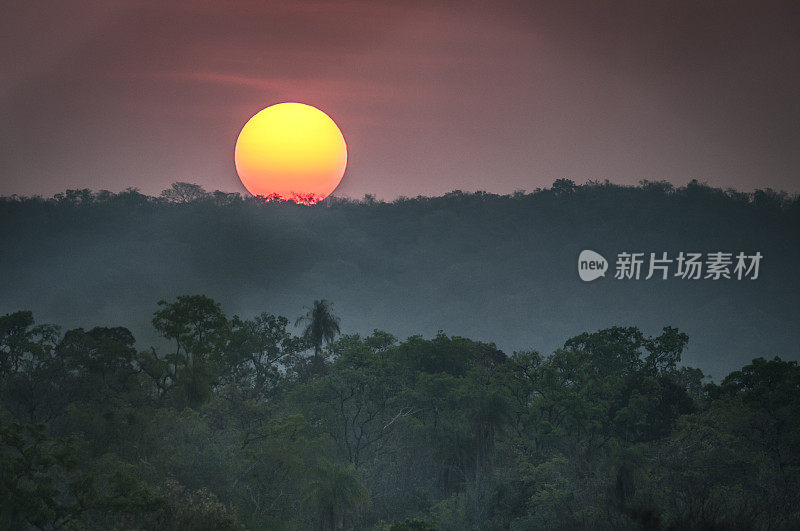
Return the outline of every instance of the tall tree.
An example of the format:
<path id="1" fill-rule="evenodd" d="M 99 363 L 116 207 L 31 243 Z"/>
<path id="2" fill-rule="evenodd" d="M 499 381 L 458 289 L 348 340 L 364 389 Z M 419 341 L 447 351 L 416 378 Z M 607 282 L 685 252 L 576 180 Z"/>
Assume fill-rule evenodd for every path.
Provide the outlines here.
<path id="1" fill-rule="evenodd" d="M 332 313 L 332 303 L 324 299 L 322 300 L 316 300 L 311 308 L 307 310 L 306 314 L 298 318 L 295 324 L 298 326 L 302 324 L 306 325 L 303 332 L 303 337 L 313 345 L 315 360 L 319 358 L 324 343 L 330 344 L 340 332 L 340 319 Z"/>
<path id="2" fill-rule="evenodd" d="M 196 184 L 184 182 L 174 182 L 169 189 L 162 190 L 160 197 L 168 202 L 177 203 L 187 203 L 208 198 L 209 194 L 204 190 L 202 186 Z"/>
<path id="3" fill-rule="evenodd" d="M 360 480 L 356 469 L 353 464 L 344 465 L 322 459 L 312 471 L 303 496 L 303 506 L 312 526 L 322 530 L 335 530 L 347 528 L 348 520 L 359 507 L 367 504 L 369 500 L 369 495 Z"/>
<path id="4" fill-rule="evenodd" d="M 163 337 L 175 341 L 176 349 L 174 353 L 167 355 L 164 359 L 168 364 L 168 375 L 173 384 L 183 384 L 190 406 L 195 407 L 208 399 L 220 373 L 224 371 L 224 348 L 230 336 L 230 324 L 218 303 L 203 295 L 179 296 L 175 302 L 159 301 L 159 310 L 154 313 L 153 326 Z M 147 373 L 149 367 L 158 366 L 150 360 L 143 367 Z M 154 379 L 158 381 L 161 376 L 155 375 Z"/>

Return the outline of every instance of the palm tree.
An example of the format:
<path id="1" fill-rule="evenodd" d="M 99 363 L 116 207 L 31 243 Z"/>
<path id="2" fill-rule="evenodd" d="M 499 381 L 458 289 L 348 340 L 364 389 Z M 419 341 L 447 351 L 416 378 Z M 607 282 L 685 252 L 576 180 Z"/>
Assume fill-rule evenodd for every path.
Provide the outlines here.
<path id="1" fill-rule="evenodd" d="M 348 517 L 369 500 L 368 492 L 359 479 L 355 466 L 351 462 L 345 465 L 331 462 L 323 459 L 311 471 L 311 480 L 307 482 L 303 493 L 302 504 L 308 516 L 312 516 L 317 522 L 318 528 L 325 531 L 343 529 Z"/>
<path id="2" fill-rule="evenodd" d="M 303 337 L 314 345 L 314 356 L 316 360 L 319 357 L 324 343 L 328 344 L 332 343 L 336 335 L 340 333 L 340 319 L 332 314 L 332 303 L 324 299 L 315 301 L 311 309 L 308 309 L 305 315 L 299 317 L 296 322 L 295 327 L 306 322 L 306 326 L 303 332 Z"/>

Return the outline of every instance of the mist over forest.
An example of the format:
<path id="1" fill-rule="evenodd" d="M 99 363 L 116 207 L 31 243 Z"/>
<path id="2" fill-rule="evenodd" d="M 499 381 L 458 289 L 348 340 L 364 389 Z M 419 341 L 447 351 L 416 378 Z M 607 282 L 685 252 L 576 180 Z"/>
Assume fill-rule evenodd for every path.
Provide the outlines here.
<path id="1" fill-rule="evenodd" d="M 73 189 L 49 199 L 9 197 L 0 203 L 0 529 L 344 530 L 422 531 L 480 529 L 796 529 L 800 523 L 800 374 L 798 366 L 798 282 L 800 201 L 782 192 L 718 190 L 693 181 L 680 189 L 657 181 L 632 187 L 558 180 L 549 189 L 507 196 L 462 192 L 392 201 L 329 199 L 315 206 L 245 197 L 177 182 L 158 197 Z M 613 258 L 620 252 L 760 252 L 763 258 L 756 280 L 616 280 Z M 594 249 L 612 262 L 605 278 L 581 282 L 576 259 L 583 249 Z"/>
<path id="2" fill-rule="evenodd" d="M 263 311 L 290 316 L 299 315 L 311 300 L 332 300 L 346 332 L 370 333 L 376 327 L 403 338 L 416 333 L 430 338 L 438 331 L 496 343 L 506 353 L 526 349 L 552 350 L 573 334 L 614 325 L 633 325 L 653 334 L 666 325 L 678 327 L 692 337 L 683 360 L 718 378 L 756 356 L 798 358 L 800 285 L 796 281 L 800 252 L 800 200 L 768 189 L 750 194 L 708 187 L 695 181 L 676 189 L 664 182 L 644 182 L 637 187 L 558 180 L 548 189 L 504 195 L 453 192 L 441 197 L 401 198 L 391 202 L 331 198 L 314 206 L 259 200 L 178 183 L 158 197 L 147 197 L 132 189 L 119 193 L 70 190 L 51 199 L 8 197 L 0 201 L 0 313 L 31 309 L 39 322 L 54 322 L 66 327 L 125 324 L 135 333 L 141 349 L 158 340 L 149 323 L 157 300 L 188 294 L 204 294 L 220 302 L 229 314 L 252 315 Z M 622 252 L 760 252 L 764 255 L 758 280 L 614 280 L 615 254 Z M 577 276 L 577 256 L 583 248 L 598 251 L 610 261 L 606 278 L 584 284 Z"/>

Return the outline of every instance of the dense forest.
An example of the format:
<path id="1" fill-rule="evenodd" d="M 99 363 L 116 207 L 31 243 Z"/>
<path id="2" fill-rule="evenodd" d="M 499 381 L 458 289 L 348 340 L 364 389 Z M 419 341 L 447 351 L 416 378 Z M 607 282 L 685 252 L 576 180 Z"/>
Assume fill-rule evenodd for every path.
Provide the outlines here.
<path id="1" fill-rule="evenodd" d="M 120 193 L 71 190 L 51 198 L 7 197 L 0 205 L 0 419 L 0 529 L 664 529 L 791 529 L 800 526 L 800 389 L 797 263 L 800 259 L 800 200 L 781 192 L 718 190 L 694 181 L 683 187 L 649 181 L 633 188 L 592 182 L 579 186 L 563 178 L 547 189 L 505 195 L 454 192 L 441 197 L 401 198 L 391 202 L 331 198 L 312 206 L 203 190 L 195 184 L 177 183 L 155 198 L 131 189 Z M 579 280 L 575 260 L 583 248 L 613 257 L 616 252 L 743 251 L 765 256 L 758 280 Z"/>
<path id="2" fill-rule="evenodd" d="M 440 331 L 496 344 L 506 352 L 534 349 L 547 353 L 562 345 L 565 337 L 614 326 L 636 326 L 646 334 L 657 335 L 665 323 L 679 328 L 692 338 L 683 360 L 719 380 L 756 357 L 800 359 L 797 266 L 800 261 L 800 199 L 767 189 L 748 193 L 713 188 L 694 181 L 682 187 L 644 180 L 639 187 L 590 182 L 580 186 L 561 178 L 549 188 L 507 195 L 453 192 L 441 197 L 400 198 L 387 203 L 368 196 L 359 201 L 331 197 L 316 205 L 301 205 L 204 190 L 193 184 L 177 183 L 155 198 L 131 189 L 119 193 L 70 190 L 51 198 L 6 196 L 0 202 L 0 314 L 29 308 L 42 322 L 56 322 L 67 328 L 126 325 L 143 345 L 167 346 L 148 323 L 156 300 L 201 292 L 220 302 L 231 314 L 254 315 L 266 308 L 279 315 L 297 315 L 311 299 L 334 300 L 347 332 L 368 335 L 376 325 L 402 339 L 416 333 L 431 338 Z M 764 256 L 758 280 L 615 280 L 612 275 L 588 284 L 579 281 L 575 263 L 583 248 L 599 252 L 612 262 L 617 252 L 759 252 Z"/>
<path id="3" fill-rule="evenodd" d="M 377 329 L 368 335 L 346 334 L 331 302 L 317 299 L 296 321 L 264 312 L 249 318 L 226 315 L 220 305 L 206 296 L 193 294 L 157 303 L 150 324 L 167 346 L 139 349 L 130 330 L 120 327 L 63 330 L 35 322 L 31 311 L 17 311 L 0 318 L 0 529 L 375 529 L 404 530 L 461 529 L 796 529 L 800 524 L 800 369 L 796 362 L 759 358 L 715 384 L 705 381 L 702 371 L 679 364 L 689 337 L 672 326 L 650 336 L 633 327 L 613 327 L 572 337 L 548 355 L 526 350 L 507 355 L 492 344 L 440 333 L 429 339 L 414 335 L 403 341 Z"/>

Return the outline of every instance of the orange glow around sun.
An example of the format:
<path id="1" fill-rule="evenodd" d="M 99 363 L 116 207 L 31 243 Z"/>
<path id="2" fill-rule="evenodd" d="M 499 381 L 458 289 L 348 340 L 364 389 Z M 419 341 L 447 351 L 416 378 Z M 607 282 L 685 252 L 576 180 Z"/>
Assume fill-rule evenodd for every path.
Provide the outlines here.
<path id="1" fill-rule="evenodd" d="M 331 118 L 315 107 L 299 103 L 280 103 L 266 108 L 256 114 L 245 124 L 238 137 L 235 148 L 235 167 L 241 182 L 251 194 L 272 199 L 293 200 L 299 203 L 314 203 L 326 197 L 335 190 L 343 176 L 347 162 L 347 148 L 341 132 Z"/>

